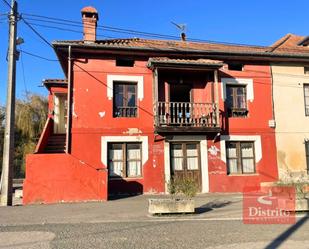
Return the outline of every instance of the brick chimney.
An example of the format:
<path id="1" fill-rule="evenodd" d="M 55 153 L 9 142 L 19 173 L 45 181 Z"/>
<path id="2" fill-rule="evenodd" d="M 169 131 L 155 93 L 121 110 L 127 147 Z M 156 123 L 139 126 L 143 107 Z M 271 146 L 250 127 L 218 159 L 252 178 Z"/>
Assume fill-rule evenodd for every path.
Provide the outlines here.
<path id="1" fill-rule="evenodd" d="M 94 7 L 88 6 L 89 7 L 85 7 L 81 10 L 83 25 L 83 40 L 86 42 L 95 42 L 96 40 L 96 30 L 98 18 L 98 13 L 96 9 Z"/>

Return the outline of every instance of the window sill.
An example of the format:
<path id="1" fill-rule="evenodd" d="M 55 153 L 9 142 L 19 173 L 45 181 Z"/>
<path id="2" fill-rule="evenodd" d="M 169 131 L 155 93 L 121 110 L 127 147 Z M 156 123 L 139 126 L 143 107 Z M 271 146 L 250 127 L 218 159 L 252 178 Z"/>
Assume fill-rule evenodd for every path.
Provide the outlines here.
<path id="1" fill-rule="evenodd" d="M 127 181 L 140 180 L 144 178 L 142 176 L 138 176 L 136 177 L 128 177 L 124 178 L 120 177 L 109 177 L 108 181 L 109 180 L 114 180 L 112 181 L 117 180 L 115 181 L 123 180 Z"/>
<path id="2" fill-rule="evenodd" d="M 138 116 L 134 117 L 120 117 L 114 116 L 113 118 L 117 119 L 122 118 L 129 118 L 131 119 L 136 118 L 140 118 Z"/>
<path id="3" fill-rule="evenodd" d="M 239 173 L 240 174 L 235 173 L 237 174 L 227 174 L 227 176 L 259 176 L 259 174 L 257 173 L 247 173 L 243 174 Z"/>

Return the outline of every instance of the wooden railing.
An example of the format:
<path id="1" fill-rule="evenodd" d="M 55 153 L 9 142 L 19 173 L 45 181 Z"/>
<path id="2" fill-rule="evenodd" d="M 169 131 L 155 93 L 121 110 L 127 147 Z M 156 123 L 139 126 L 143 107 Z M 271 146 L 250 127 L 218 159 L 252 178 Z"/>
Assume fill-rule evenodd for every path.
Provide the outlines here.
<path id="1" fill-rule="evenodd" d="M 219 119 L 216 115 L 216 109 L 217 107 L 215 103 L 202 103 L 180 102 L 157 102 L 155 105 L 155 125 L 160 127 L 165 126 L 184 126 L 201 127 L 205 127 L 214 128 L 219 127 Z"/>
<path id="2" fill-rule="evenodd" d="M 114 117 L 136 117 L 137 115 L 137 107 L 114 107 Z"/>

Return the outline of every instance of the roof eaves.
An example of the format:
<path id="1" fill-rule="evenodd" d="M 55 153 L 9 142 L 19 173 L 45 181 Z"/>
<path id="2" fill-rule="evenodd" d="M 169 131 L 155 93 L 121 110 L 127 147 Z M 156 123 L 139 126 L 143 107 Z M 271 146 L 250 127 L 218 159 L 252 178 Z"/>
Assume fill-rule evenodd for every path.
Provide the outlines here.
<path id="1" fill-rule="evenodd" d="M 58 41 L 53 43 L 56 50 L 58 46 L 59 47 L 64 47 L 71 46 L 77 48 L 92 49 L 90 48 L 97 49 L 111 49 L 124 50 L 147 51 L 170 52 L 177 52 L 181 53 L 185 52 L 187 53 L 212 54 L 229 55 L 252 56 L 262 56 L 280 58 L 278 57 L 294 58 L 292 57 L 299 58 L 309 58 L 309 53 L 272 53 L 272 51 L 266 50 L 261 52 L 257 51 L 251 52 L 253 51 L 239 51 L 217 50 L 203 50 L 183 48 L 161 48 L 159 49 L 155 47 L 145 47 L 129 46 L 131 47 L 126 46 L 104 45 L 98 44 L 92 43 L 94 44 L 80 44 Z"/>

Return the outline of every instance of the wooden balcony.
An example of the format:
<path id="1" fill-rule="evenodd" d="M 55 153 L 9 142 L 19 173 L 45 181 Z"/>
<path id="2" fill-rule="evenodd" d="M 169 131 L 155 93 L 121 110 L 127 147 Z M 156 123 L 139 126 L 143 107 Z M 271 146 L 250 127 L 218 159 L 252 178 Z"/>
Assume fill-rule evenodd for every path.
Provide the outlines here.
<path id="1" fill-rule="evenodd" d="M 217 105 L 214 103 L 202 103 L 180 102 L 157 102 L 154 107 L 155 113 L 155 128 L 157 132 L 216 132 L 220 131 L 219 114 L 218 115 Z"/>

